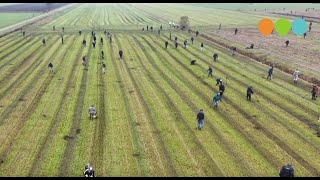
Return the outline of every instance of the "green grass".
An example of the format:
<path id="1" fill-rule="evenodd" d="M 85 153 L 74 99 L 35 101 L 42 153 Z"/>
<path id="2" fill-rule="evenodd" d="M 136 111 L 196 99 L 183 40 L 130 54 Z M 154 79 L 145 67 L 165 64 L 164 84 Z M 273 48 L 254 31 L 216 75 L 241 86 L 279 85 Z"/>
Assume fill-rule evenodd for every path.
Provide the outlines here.
<path id="1" fill-rule="evenodd" d="M 319 106 L 318 101 L 310 101 L 311 97 L 301 98 L 306 92 L 306 83 L 292 84 L 291 77 L 279 70 L 275 70 L 273 80 L 265 79 L 267 66 L 243 56 L 231 56 L 230 50 L 217 45 L 209 40 L 205 40 L 205 50 L 200 52 L 200 43 L 205 39 L 197 36 L 193 45 L 189 42 L 185 50 L 181 45 L 182 40 L 191 38 L 189 33 L 171 30 L 166 26 L 159 37 L 156 33 L 159 22 L 165 22 L 166 18 L 173 17 L 181 13 L 184 7 L 192 9 L 189 5 L 158 6 L 146 5 L 138 8 L 127 4 L 83 4 L 78 7 L 54 18 L 39 29 L 34 28 L 26 29 L 28 37 L 22 37 L 18 32 L 2 37 L 0 44 L 0 96 L 0 176 L 82 176 L 84 164 L 91 161 L 95 169 L 96 176 L 257 176 L 278 176 L 278 168 L 287 162 L 292 162 L 297 176 L 319 176 L 320 162 L 318 157 L 320 150 L 320 140 L 315 133 L 318 126 Z M 219 91 L 214 79 L 221 77 L 226 84 L 226 90 L 217 110 L 212 109 L 212 96 Z M 113 34 L 113 42 L 109 43 L 102 29 L 97 31 L 97 43 L 96 48 L 91 47 L 92 38 L 91 34 L 92 22 L 105 28 Z M 238 19 L 243 26 L 250 26 L 251 22 L 247 22 L 239 11 L 234 14 L 227 14 L 225 22 L 231 25 Z M 203 109 L 205 113 L 204 128 L 200 131 L 196 129 L 197 125 L 196 114 L 199 109 Z M 88 108 L 92 103 L 96 108 L 99 118 L 89 121 Z M 253 102 L 248 102 L 245 98 L 247 86 L 254 86 Z M 211 18 L 229 11 L 221 10 L 207 15 L 211 17 L 197 23 L 201 26 Z M 155 26 L 154 32 L 141 32 L 141 28 L 146 22 Z M 178 37 L 179 47 L 175 49 L 168 33 L 172 31 L 172 37 Z M 59 27 L 66 26 L 64 36 L 65 44 L 61 44 Z M 87 69 L 81 64 L 83 55 L 88 55 L 89 63 Z M 213 77 L 207 77 L 206 70 L 209 65 L 213 65 Z M 212 52 L 219 52 L 218 62 L 212 62 Z M 50 61 L 54 64 L 54 73 L 49 73 L 47 66 Z M 102 73 L 101 64 L 103 60 L 107 66 L 106 74 Z M 119 48 L 125 52 L 122 60 L 118 57 Z M 105 51 L 105 60 L 100 59 L 101 50 Z M 81 41 L 87 39 L 87 46 L 82 48 Z M 191 59 L 197 59 L 196 65 L 190 66 Z M 78 35 L 78 27 L 84 30 L 82 35 Z M 164 48 L 165 40 L 169 42 L 168 50 Z M 104 45 L 100 45 L 100 37 L 104 37 Z M 192 19 L 196 19 L 201 14 L 196 12 Z M 43 46 L 41 41 L 45 37 L 47 45 Z M 198 8 L 209 14 L 208 8 Z M 57 31 L 52 31 L 52 25 L 56 25 Z M 156 12 L 162 8 L 163 14 Z M 176 9 L 174 13 L 166 13 Z"/>
<path id="2" fill-rule="evenodd" d="M 0 29 L 23 21 L 26 20 L 30 19 L 39 15 L 41 14 L 39 13 L 21 13 L 17 12 L 7 13 L 0 12 Z"/>

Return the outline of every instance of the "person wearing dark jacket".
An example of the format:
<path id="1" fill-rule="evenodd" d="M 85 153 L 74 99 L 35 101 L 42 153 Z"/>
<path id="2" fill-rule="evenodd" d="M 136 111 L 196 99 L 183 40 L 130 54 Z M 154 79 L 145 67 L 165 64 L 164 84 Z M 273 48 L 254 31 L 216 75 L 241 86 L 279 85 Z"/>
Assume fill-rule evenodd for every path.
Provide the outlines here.
<path id="1" fill-rule="evenodd" d="M 167 49 L 168 43 L 166 40 L 165 45 L 166 50 Z"/>
<path id="2" fill-rule="evenodd" d="M 42 40 L 43 45 L 45 45 L 45 39 Z"/>
<path id="3" fill-rule="evenodd" d="M 121 51 L 120 49 L 119 54 L 119 55 L 122 60 L 123 53 L 122 49 Z"/>
<path id="4" fill-rule="evenodd" d="M 170 41 L 172 38 L 172 34 L 170 32 L 169 38 L 170 36 Z"/>
<path id="5" fill-rule="evenodd" d="M 223 83 L 220 83 L 219 88 L 219 90 L 221 98 L 222 98 L 223 94 L 225 90 L 225 87 Z"/>
<path id="6" fill-rule="evenodd" d="M 289 40 L 288 40 L 285 42 L 286 46 L 287 48 L 289 44 Z"/>
<path id="7" fill-rule="evenodd" d="M 211 66 L 210 65 L 208 71 L 207 69 L 208 74 L 208 78 L 210 75 L 212 78 L 212 74 L 213 70 Z"/>
<path id="8" fill-rule="evenodd" d="M 191 39 L 192 45 L 194 41 L 194 38 L 192 36 Z"/>
<path id="9" fill-rule="evenodd" d="M 216 81 L 217 82 L 216 85 L 219 85 L 219 83 L 222 83 L 222 79 L 221 78 L 217 78 Z"/>
<path id="10" fill-rule="evenodd" d="M 214 53 L 213 56 L 215 62 L 216 62 L 218 58 L 218 54 L 216 53 Z"/>
<path id="11" fill-rule="evenodd" d="M 250 85 L 247 89 L 247 100 L 251 101 L 251 95 L 254 94 L 253 89 Z"/>
<path id="12" fill-rule="evenodd" d="M 200 131 L 202 129 L 203 125 L 204 117 L 204 113 L 202 109 L 200 109 L 200 110 L 197 114 L 198 128 Z"/>
<path id="13" fill-rule="evenodd" d="M 280 177 L 294 177 L 294 170 L 291 164 L 290 163 L 286 163 L 288 164 L 284 166 L 280 169 L 279 174 Z"/>
<path id="14" fill-rule="evenodd" d="M 312 100 L 316 100 L 317 97 L 318 87 L 317 85 L 313 85 L 312 92 L 311 90 L 312 96 Z"/>
<path id="15" fill-rule="evenodd" d="M 196 37 L 199 35 L 199 31 L 196 31 Z"/>
<path id="16" fill-rule="evenodd" d="M 273 70 L 273 66 L 268 70 L 268 74 L 267 79 L 271 78 L 270 79 L 272 78 Z"/>

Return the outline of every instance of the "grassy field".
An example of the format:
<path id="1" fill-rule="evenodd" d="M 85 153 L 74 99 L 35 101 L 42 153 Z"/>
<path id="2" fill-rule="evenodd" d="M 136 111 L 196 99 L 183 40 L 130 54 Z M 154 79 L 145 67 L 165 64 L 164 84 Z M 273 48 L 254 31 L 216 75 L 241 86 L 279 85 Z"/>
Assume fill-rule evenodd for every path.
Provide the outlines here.
<path id="1" fill-rule="evenodd" d="M 0 12 L 0 29 L 23 21 L 26 20 L 30 19 L 39 15 L 41 15 L 41 13 L 24 13 L 14 12 L 6 13 Z"/>
<path id="2" fill-rule="evenodd" d="M 229 49 L 203 37 L 195 37 L 194 43 L 188 42 L 186 50 L 182 46 L 183 39 L 190 39 L 192 34 L 169 28 L 165 23 L 182 15 L 177 5 L 171 7 L 119 4 L 84 4 L 56 18 L 37 29 L 33 27 L 26 29 L 26 38 L 18 31 L 0 38 L 0 133 L 0 176 L 82 176 L 85 163 L 92 162 L 97 176 L 278 176 L 279 167 L 288 162 L 292 162 L 296 176 L 320 176 L 320 138 L 316 136 L 319 125 L 319 101 L 310 101 L 309 84 L 301 81 L 297 86 L 292 83 L 291 76 L 277 69 L 272 80 L 266 80 L 267 66 L 240 55 L 232 56 Z M 193 7 L 192 22 L 204 27 L 214 17 L 226 13 L 225 23 L 231 26 L 239 19 L 242 26 L 253 26 L 253 22 L 247 22 L 246 14 L 224 10 L 214 11 L 201 21 L 195 21 L 204 8 Z M 225 83 L 226 89 L 217 111 L 212 108 L 212 96 L 219 91 L 215 79 L 220 76 Z M 202 108 L 205 113 L 204 129 L 197 130 L 196 112 Z M 95 105 L 98 115 L 97 119 L 89 120 L 88 109 L 91 104 Z M 246 90 L 247 86 L 253 86 L 255 93 L 251 102 L 246 101 Z M 97 44 L 95 48 L 89 45 L 93 39 L 91 32 L 93 27 L 97 33 Z M 109 44 L 107 36 L 103 33 L 105 29 L 113 35 L 113 41 Z M 213 66 L 213 77 L 207 77 L 206 71 L 209 65 Z M 145 25 L 154 26 L 154 31 L 140 31 Z M 88 67 L 81 65 L 84 54 L 88 56 Z M 50 61 L 54 64 L 54 72 L 50 74 L 47 66 Z M 213 51 L 220 54 L 217 62 L 212 61 Z M 103 60 L 107 66 L 106 74 L 102 73 L 101 64 Z M 175 49 L 173 45 L 174 36 L 178 38 L 179 47 Z M 64 34 L 64 44 L 61 43 L 62 26 L 66 27 Z M 161 23 L 165 28 L 158 37 L 157 32 Z M 200 51 L 200 44 L 205 40 L 205 51 Z M 121 48 L 124 52 L 124 58 L 120 59 L 118 53 Z M 196 65 L 190 66 L 191 59 L 197 59 Z M 104 44 L 100 46 L 100 37 L 104 38 Z M 41 42 L 43 38 L 47 39 L 45 47 Z M 84 38 L 87 42 L 87 46 L 81 46 Z M 104 50 L 105 58 L 101 59 L 101 50 Z M 168 49 L 163 46 L 167 40 L 169 44 Z M 82 36 L 77 33 L 79 29 L 83 30 Z M 52 26 L 56 26 L 57 31 L 52 31 Z M 171 32 L 173 39 L 168 39 Z M 175 9 L 174 13 L 167 13 Z"/>

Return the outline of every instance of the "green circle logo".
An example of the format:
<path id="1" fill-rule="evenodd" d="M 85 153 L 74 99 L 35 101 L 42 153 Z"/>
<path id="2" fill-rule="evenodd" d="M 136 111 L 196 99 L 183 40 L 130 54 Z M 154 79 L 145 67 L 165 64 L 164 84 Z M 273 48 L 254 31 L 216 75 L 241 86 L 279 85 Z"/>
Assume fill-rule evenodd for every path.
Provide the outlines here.
<path id="1" fill-rule="evenodd" d="M 289 20 L 281 18 L 282 19 L 277 20 L 277 22 L 275 24 L 275 29 L 278 34 L 278 35 L 283 36 L 287 35 L 289 32 L 291 28 L 291 25 Z"/>

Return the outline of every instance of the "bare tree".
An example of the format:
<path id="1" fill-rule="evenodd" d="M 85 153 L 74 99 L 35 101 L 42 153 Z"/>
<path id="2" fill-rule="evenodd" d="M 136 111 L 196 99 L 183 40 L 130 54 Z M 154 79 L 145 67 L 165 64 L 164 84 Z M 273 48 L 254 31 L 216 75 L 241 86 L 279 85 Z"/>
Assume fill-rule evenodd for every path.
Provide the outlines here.
<path id="1" fill-rule="evenodd" d="M 189 21 L 188 16 L 181 16 L 180 19 L 180 26 L 181 30 L 189 29 Z"/>

